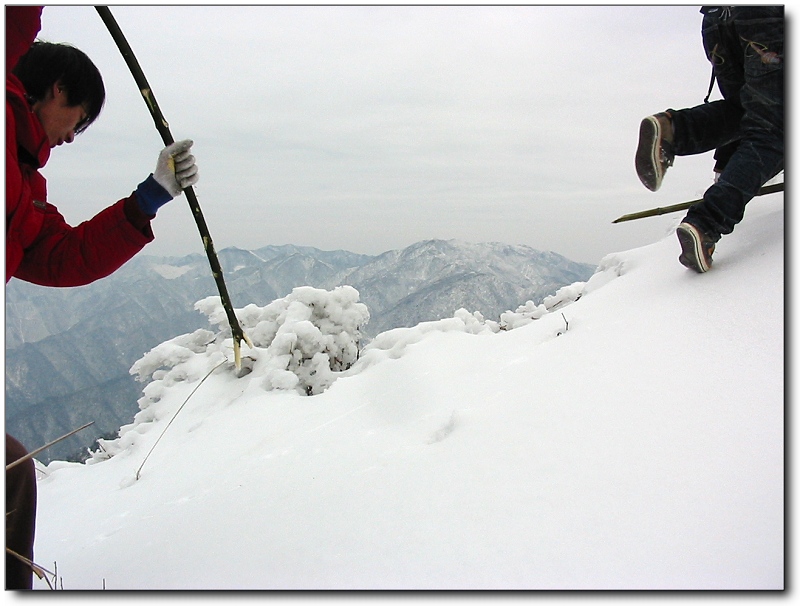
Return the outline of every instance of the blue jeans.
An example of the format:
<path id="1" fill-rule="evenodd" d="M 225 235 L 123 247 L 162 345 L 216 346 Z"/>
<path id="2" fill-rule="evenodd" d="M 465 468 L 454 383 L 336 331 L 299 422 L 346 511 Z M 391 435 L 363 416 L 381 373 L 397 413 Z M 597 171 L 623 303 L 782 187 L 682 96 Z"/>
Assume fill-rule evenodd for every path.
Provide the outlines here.
<path id="1" fill-rule="evenodd" d="M 751 6 L 747 7 L 712 7 L 703 9 L 703 42 L 706 54 L 713 67 L 713 72 L 724 99 L 687 109 L 671 110 L 674 134 L 674 151 L 676 156 L 697 154 L 717 149 L 724 165 L 718 181 L 705 192 L 702 201 L 689 210 L 685 218 L 716 241 L 722 235 L 731 233 L 743 217 L 746 205 L 764 184 L 784 169 L 784 7 Z"/>

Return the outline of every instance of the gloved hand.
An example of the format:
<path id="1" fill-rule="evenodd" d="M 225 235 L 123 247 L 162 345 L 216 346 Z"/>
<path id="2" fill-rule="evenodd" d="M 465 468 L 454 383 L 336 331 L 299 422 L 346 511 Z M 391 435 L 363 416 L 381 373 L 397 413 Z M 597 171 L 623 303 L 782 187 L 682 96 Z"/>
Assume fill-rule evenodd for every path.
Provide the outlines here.
<path id="1" fill-rule="evenodd" d="M 193 141 L 189 140 L 183 140 L 172 144 L 162 150 L 159 155 L 156 169 L 153 175 L 155 180 L 174 197 L 178 196 L 185 188 L 193 185 L 197 182 L 199 177 L 195 159 L 191 152 Z"/>
<path id="2" fill-rule="evenodd" d="M 139 206 L 146 215 L 153 216 L 159 208 L 180 194 L 184 188 L 194 185 L 199 179 L 198 169 L 195 162 L 195 157 L 191 154 L 192 140 L 183 140 L 169 145 L 160 152 L 154 173 L 138 186 L 136 193 Z"/>

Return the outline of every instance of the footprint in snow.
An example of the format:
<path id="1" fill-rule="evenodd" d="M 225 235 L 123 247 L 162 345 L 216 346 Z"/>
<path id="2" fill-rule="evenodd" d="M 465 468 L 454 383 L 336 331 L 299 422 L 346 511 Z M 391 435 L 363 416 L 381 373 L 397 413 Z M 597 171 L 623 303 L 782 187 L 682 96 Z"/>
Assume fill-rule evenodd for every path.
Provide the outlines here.
<path id="1" fill-rule="evenodd" d="M 453 410 L 449 418 L 444 425 L 434 432 L 429 438 L 427 442 L 429 444 L 434 444 L 442 441 L 448 437 L 454 430 L 456 426 L 456 411 Z"/>

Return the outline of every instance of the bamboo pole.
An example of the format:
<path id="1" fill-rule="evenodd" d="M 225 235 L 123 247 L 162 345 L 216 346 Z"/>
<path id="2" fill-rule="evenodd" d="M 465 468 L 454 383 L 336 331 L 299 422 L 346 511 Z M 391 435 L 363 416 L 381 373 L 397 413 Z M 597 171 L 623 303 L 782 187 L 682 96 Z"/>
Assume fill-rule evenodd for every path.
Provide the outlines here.
<path id="1" fill-rule="evenodd" d="M 660 207 L 621 216 L 611 223 L 617 223 L 653 216 L 661 215 L 682 210 L 685 210 L 702 201 L 703 198 L 664 207 Z M 756 193 L 756 196 L 760 196 L 778 192 L 784 191 L 784 183 L 775 184 L 763 187 Z"/>
<path id="2" fill-rule="evenodd" d="M 232 333 L 236 369 L 241 370 L 241 341 L 245 341 L 252 348 L 251 342 L 244 333 L 237 319 L 224 281 L 223 274 L 209 231 L 193 188 L 191 186 L 183 189 L 199 231 Z M 107 27 L 129 68 L 165 145 L 168 146 L 174 142 L 169 126 L 160 109 L 150 86 L 131 48 L 111 12 L 107 6 L 95 6 L 97 11 Z"/>

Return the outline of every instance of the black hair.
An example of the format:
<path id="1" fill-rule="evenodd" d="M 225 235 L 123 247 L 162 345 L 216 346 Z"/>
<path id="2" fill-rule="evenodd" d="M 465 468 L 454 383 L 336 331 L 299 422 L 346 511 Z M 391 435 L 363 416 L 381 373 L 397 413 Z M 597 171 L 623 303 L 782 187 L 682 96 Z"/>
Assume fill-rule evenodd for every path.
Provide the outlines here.
<path id="1" fill-rule="evenodd" d="M 76 126 L 75 133 L 80 134 L 100 115 L 105 99 L 105 90 L 101 74 L 89 57 L 78 49 L 69 45 L 36 41 L 12 70 L 22 83 L 28 95 L 36 101 L 44 100 L 54 84 L 59 83 L 67 93 L 67 104 L 72 107 L 83 105 L 88 117 Z"/>

